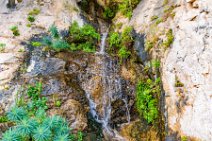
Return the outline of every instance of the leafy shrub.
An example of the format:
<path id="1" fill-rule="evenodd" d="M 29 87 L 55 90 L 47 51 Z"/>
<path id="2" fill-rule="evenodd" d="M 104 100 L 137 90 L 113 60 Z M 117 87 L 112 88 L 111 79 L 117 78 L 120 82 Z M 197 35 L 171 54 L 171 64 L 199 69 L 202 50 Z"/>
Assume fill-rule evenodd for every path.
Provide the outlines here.
<path id="1" fill-rule="evenodd" d="M 147 82 L 139 82 L 137 86 L 136 93 L 136 106 L 139 113 L 143 118 L 147 120 L 148 123 L 152 123 L 158 118 L 158 114 L 157 101 L 155 97 L 154 99 L 154 94 L 158 92 L 159 91 L 158 84 L 161 81 L 152 82 L 152 80 L 148 79 Z"/>
<path id="2" fill-rule="evenodd" d="M 127 49 L 124 45 L 123 48 L 122 46 L 118 52 L 118 56 L 122 59 L 124 59 L 128 58 L 131 54 L 131 52 L 127 50 Z"/>
<path id="3" fill-rule="evenodd" d="M 119 33 L 115 32 L 114 32 L 110 34 L 109 39 L 109 43 L 110 47 L 115 46 L 113 47 L 118 47 L 120 45 L 121 41 Z"/>
<path id="4" fill-rule="evenodd" d="M 30 14 L 27 18 L 28 21 L 31 22 L 31 23 L 35 21 L 35 17 L 31 15 Z"/>
<path id="5" fill-rule="evenodd" d="M 132 42 L 133 41 L 132 32 L 133 28 L 130 26 L 126 27 L 125 27 L 121 35 L 122 39 L 122 44 L 128 44 Z"/>
<path id="6" fill-rule="evenodd" d="M 91 25 L 85 24 L 84 26 L 80 27 L 77 22 L 75 22 L 70 26 L 69 31 L 70 35 L 68 39 L 68 42 L 71 44 L 70 49 L 74 51 L 77 50 L 82 50 L 86 52 L 95 52 L 95 46 L 96 42 L 100 39 L 100 34 L 96 32 L 96 31 Z"/>
<path id="7" fill-rule="evenodd" d="M 20 36 L 20 34 L 19 30 L 17 26 L 12 26 L 10 29 L 13 33 L 14 36 Z"/>
<path id="8" fill-rule="evenodd" d="M 115 13 L 111 8 L 107 7 L 106 7 L 103 13 L 103 17 L 106 19 L 112 19 L 115 15 Z"/>

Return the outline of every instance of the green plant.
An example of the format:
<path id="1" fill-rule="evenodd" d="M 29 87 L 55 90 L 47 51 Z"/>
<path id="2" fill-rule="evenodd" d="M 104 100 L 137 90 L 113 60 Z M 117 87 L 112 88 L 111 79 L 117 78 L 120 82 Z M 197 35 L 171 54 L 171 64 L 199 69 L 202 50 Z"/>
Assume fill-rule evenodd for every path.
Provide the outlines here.
<path id="1" fill-rule="evenodd" d="M 17 26 L 12 26 L 10 29 L 13 33 L 14 36 L 20 36 L 20 34 L 19 30 Z"/>
<path id="2" fill-rule="evenodd" d="M 45 46 L 51 46 L 52 44 L 52 39 L 50 37 L 46 36 L 42 38 L 42 44 Z"/>
<path id="3" fill-rule="evenodd" d="M 121 35 L 122 40 L 122 44 L 128 44 L 132 42 L 133 41 L 132 32 L 133 28 L 130 26 L 126 26 L 128 27 L 125 27 Z"/>
<path id="4" fill-rule="evenodd" d="M 70 35 L 68 39 L 68 41 L 71 45 L 70 44 L 70 49 L 74 51 L 77 50 L 82 50 L 86 52 L 95 52 L 95 46 L 96 42 L 100 39 L 100 34 L 96 32 L 95 28 L 94 28 L 90 25 L 86 24 L 81 27 L 79 26 L 77 22 L 75 22 L 70 26 L 69 31 Z"/>
<path id="5" fill-rule="evenodd" d="M 28 13 L 28 15 L 30 15 L 34 16 L 39 14 L 40 13 L 40 9 L 38 9 L 34 8 L 33 10 Z"/>
<path id="6" fill-rule="evenodd" d="M 30 28 L 32 25 L 31 23 L 28 23 L 26 26 Z"/>
<path id="7" fill-rule="evenodd" d="M 156 68 L 160 68 L 160 61 L 156 59 L 152 59 L 154 60 L 151 60 L 151 65 L 152 67 L 158 69 Z"/>
<path id="8" fill-rule="evenodd" d="M 175 77 L 175 87 L 184 87 L 184 85 L 179 79 L 176 75 Z"/>
<path id="9" fill-rule="evenodd" d="M 42 45 L 42 43 L 40 42 L 31 42 L 31 45 L 35 47 L 43 46 Z"/>
<path id="10" fill-rule="evenodd" d="M 57 107 L 60 107 L 61 105 L 61 101 L 59 100 L 58 99 L 55 103 L 56 108 Z"/>
<path id="11" fill-rule="evenodd" d="M 151 41 L 147 40 L 145 43 L 145 50 L 148 51 L 154 47 L 154 43 Z"/>
<path id="12" fill-rule="evenodd" d="M 182 136 L 181 139 L 181 141 L 188 141 L 188 137 L 186 136 Z"/>
<path id="13" fill-rule="evenodd" d="M 27 18 L 28 21 L 31 22 L 31 23 L 35 21 L 35 17 L 31 15 L 30 14 Z"/>
<path id="14" fill-rule="evenodd" d="M 71 48 L 70 47 L 70 46 L 66 41 L 62 40 L 58 39 L 60 40 L 56 40 L 52 42 L 52 47 L 55 51 L 59 51 L 67 49 Z"/>
<path id="15" fill-rule="evenodd" d="M 124 46 L 122 46 L 118 52 L 118 56 L 122 59 L 124 59 L 128 58 L 131 54 L 131 52 L 127 50 L 128 49 Z"/>
<path id="16" fill-rule="evenodd" d="M 164 47 L 166 48 L 170 47 L 170 46 L 173 42 L 174 41 L 174 37 L 172 29 L 169 29 L 167 33 L 166 34 L 166 39 L 163 43 Z"/>
<path id="17" fill-rule="evenodd" d="M 54 24 L 50 26 L 49 31 L 52 37 L 55 38 L 59 38 L 60 37 L 59 32 L 56 26 Z"/>
<path id="18" fill-rule="evenodd" d="M 162 18 L 158 18 L 155 23 L 157 24 L 155 25 L 161 24 L 159 23 L 163 22 Z"/>
<path id="19" fill-rule="evenodd" d="M 158 19 L 158 16 L 155 15 L 151 17 L 151 21 Z"/>
<path id="20" fill-rule="evenodd" d="M 2 43 L 0 43 L 0 52 L 4 52 L 5 50 L 6 44 Z"/>
<path id="21" fill-rule="evenodd" d="M 161 81 L 156 81 L 155 83 L 151 80 L 149 79 L 145 82 L 139 82 L 136 89 L 136 107 L 139 113 L 143 118 L 147 120 L 148 123 L 153 123 L 158 117 L 157 101 L 155 97 L 154 99 L 154 94 L 158 92 L 159 91 L 158 84 Z"/>
<path id="22" fill-rule="evenodd" d="M 12 127 L 5 132 L 4 132 L 2 137 L 2 141 L 32 141 L 30 140 L 37 141 L 72 141 L 77 139 L 80 141 L 82 140 L 82 134 L 78 134 L 76 138 L 73 134 L 72 134 L 67 122 L 65 119 L 59 116 L 49 116 L 46 114 L 46 110 L 41 106 L 39 104 L 38 108 L 34 109 L 34 112 L 32 112 L 31 108 L 27 105 L 31 105 L 29 103 L 32 103 L 38 101 L 40 96 L 42 84 L 41 83 L 37 83 L 36 85 L 28 87 L 27 94 L 31 99 L 28 99 L 28 103 L 17 108 L 17 105 L 10 110 L 7 114 L 8 120 L 14 122 L 13 127 Z"/>
<path id="23" fill-rule="evenodd" d="M 120 36 L 119 33 L 115 32 L 112 32 L 109 37 L 109 43 L 110 47 L 114 46 L 115 47 L 119 47 L 121 42 Z"/>
<path id="24" fill-rule="evenodd" d="M 4 123 L 9 121 L 8 120 L 7 116 L 3 115 L 4 116 L 0 116 L 0 123 Z"/>
<path id="25" fill-rule="evenodd" d="M 163 2 L 163 6 L 167 5 L 169 2 L 169 0 L 164 0 Z"/>
<path id="26" fill-rule="evenodd" d="M 112 19 L 115 15 L 115 13 L 111 8 L 107 7 L 106 7 L 103 13 L 103 17 L 106 19 Z"/>

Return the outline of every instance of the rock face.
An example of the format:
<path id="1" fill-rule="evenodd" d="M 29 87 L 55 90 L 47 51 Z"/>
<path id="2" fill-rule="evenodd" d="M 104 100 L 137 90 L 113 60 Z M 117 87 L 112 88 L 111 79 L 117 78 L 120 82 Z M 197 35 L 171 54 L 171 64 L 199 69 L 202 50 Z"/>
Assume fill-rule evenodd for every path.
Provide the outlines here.
<path id="1" fill-rule="evenodd" d="M 166 100 L 168 113 L 168 122 L 169 126 L 174 132 L 178 132 L 182 135 L 193 137 L 203 140 L 209 141 L 212 140 L 212 99 L 211 95 L 212 87 L 212 75 L 211 66 L 212 68 L 211 60 L 212 48 L 211 50 L 212 42 L 211 34 L 212 28 L 212 1 L 194 0 L 190 0 L 186 2 L 188 3 L 182 2 L 180 7 L 176 9 L 176 15 L 173 22 L 174 26 L 173 27 L 175 34 L 175 40 L 172 47 L 164 60 L 163 73 L 163 77 L 164 87 L 166 91 L 167 96 Z M 175 79 L 177 76 L 184 85 L 184 86 L 180 88 L 176 88 L 175 85 L 176 82 Z"/>
<path id="2" fill-rule="evenodd" d="M 175 15 L 173 19 L 169 18 L 164 22 L 158 25 L 158 27 L 173 29 L 175 39 L 171 48 L 166 51 L 163 56 L 162 74 L 163 84 L 166 95 L 166 106 L 167 128 L 170 135 L 178 135 L 170 140 L 175 140 L 180 137 L 185 136 L 192 139 L 209 141 L 212 140 L 212 122 L 211 118 L 212 114 L 212 106 L 211 93 L 212 89 L 211 85 L 212 81 L 211 62 L 211 56 L 212 52 L 211 48 L 212 44 L 211 31 L 212 19 L 212 1 L 208 0 L 179 0 L 175 1 L 168 1 L 167 6 L 175 5 L 174 9 Z M 157 0 L 150 1 L 146 0 L 143 0 L 134 11 L 133 17 L 129 24 L 133 25 L 138 32 L 144 33 L 148 33 L 150 30 L 151 17 L 155 15 L 161 17 L 165 8 L 163 1 Z M 182 85 L 176 87 L 177 78 Z"/>

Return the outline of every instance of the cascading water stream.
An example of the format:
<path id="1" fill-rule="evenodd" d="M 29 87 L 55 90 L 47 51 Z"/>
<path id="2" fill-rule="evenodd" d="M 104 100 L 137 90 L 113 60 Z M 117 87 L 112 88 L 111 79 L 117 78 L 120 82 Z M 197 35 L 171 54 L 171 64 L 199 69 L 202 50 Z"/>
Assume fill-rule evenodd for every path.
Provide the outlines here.
<path id="1" fill-rule="evenodd" d="M 90 112 L 95 120 L 102 125 L 104 133 L 105 133 L 111 138 L 118 141 L 125 141 L 125 139 L 119 135 L 116 131 L 111 128 L 109 124 L 111 118 L 112 106 L 111 107 L 112 101 L 113 101 L 117 100 L 115 99 L 122 99 L 124 102 L 127 110 L 126 111 L 128 123 L 130 122 L 130 116 L 129 109 L 127 104 L 127 100 L 122 98 L 123 96 L 121 78 L 119 75 L 118 61 L 117 60 L 113 60 L 109 57 L 105 51 L 105 46 L 106 40 L 108 33 L 103 33 L 102 35 L 101 42 L 100 51 L 96 53 L 97 58 L 100 60 L 100 73 L 102 82 L 102 92 L 101 101 L 102 109 L 102 113 L 100 113 L 97 109 L 98 104 L 93 100 L 91 94 L 87 92 L 86 93 L 87 99 L 89 100 Z"/>

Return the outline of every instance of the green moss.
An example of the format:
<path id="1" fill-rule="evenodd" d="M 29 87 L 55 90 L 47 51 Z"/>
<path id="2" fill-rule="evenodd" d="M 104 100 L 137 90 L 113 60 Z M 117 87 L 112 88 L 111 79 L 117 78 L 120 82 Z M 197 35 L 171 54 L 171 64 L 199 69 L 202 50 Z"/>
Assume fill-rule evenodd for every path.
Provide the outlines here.
<path id="1" fill-rule="evenodd" d="M 157 25 L 161 23 L 162 21 L 163 23 L 163 19 L 162 18 L 158 18 L 155 23 Z"/>
<path id="2" fill-rule="evenodd" d="M 147 40 L 146 42 L 145 40 L 145 50 L 148 51 L 154 47 L 154 43 L 151 41 Z"/>
<path id="3" fill-rule="evenodd" d="M 181 139 L 181 141 L 188 141 L 188 137 L 184 136 L 182 136 Z"/>
<path id="4" fill-rule="evenodd" d="M 31 45 L 35 47 L 43 46 L 42 45 L 42 43 L 40 42 L 31 42 Z"/>
<path id="5" fill-rule="evenodd" d="M 60 107 L 61 105 L 61 101 L 57 100 L 55 103 L 56 108 L 57 107 Z"/>
<path id="6" fill-rule="evenodd" d="M 155 15 L 151 17 L 151 21 L 158 19 L 158 16 Z"/>
<path id="7" fill-rule="evenodd" d="M 30 28 L 32 25 L 31 23 L 28 23 L 26 26 Z"/>
<path id="8" fill-rule="evenodd" d="M 167 5 L 169 2 L 169 0 L 164 0 L 163 2 L 163 6 Z"/>
<path id="9" fill-rule="evenodd" d="M 38 9 L 34 8 L 33 10 L 28 13 L 28 15 L 30 15 L 34 16 L 39 14 L 40 13 L 40 9 Z"/>

